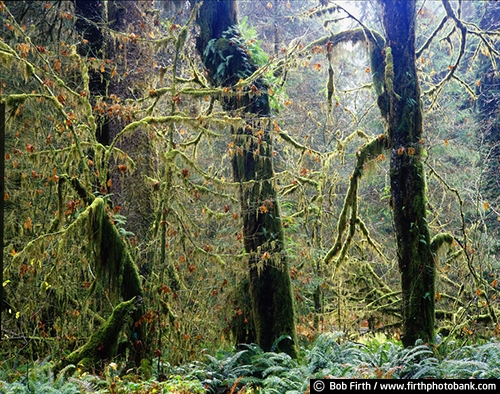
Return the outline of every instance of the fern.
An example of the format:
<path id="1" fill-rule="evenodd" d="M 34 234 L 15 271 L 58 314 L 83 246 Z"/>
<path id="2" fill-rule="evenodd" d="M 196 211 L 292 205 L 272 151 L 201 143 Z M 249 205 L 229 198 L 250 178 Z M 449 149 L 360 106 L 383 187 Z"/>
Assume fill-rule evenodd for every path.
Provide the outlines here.
<path id="1" fill-rule="evenodd" d="M 338 371 L 340 366 L 340 371 L 348 371 L 356 364 L 365 362 L 366 358 L 366 354 L 363 350 L 363 345 L 348 342 L 342 345 L 336 341 L 345 334 L 339 333 L 334 334 L 328 333 L 318 337 L 307 357 L 311 374 L 323 370 L 323 371 L 332 370 Z"/>
<path id="2" fill-rule="evenodd" d="M 306 392 L 310 378 L 387 378 L 412 379 L 435 378 L 477 379 L 496 378 L 500 375 L 500 344 L 495 342 L 474 346 L 462 346 L 450 340 L 445 346 L 438 349 L 438 358 L 434 354 L 433 349 L 421 343 L 405 349 L 401 344 L 389 341 L 361 344 L 348 341 L 343 342 L 343 333 L 329 333 L 319 336 L 309 349 L 303 349 L 304 358 L 297 360 L 284 353 L 265 352 L 257 344 L 246 344 L 230 351 L 219 351 L 214 355 L 206 355 L 206 362 L 199 361 L 175 367 L 164 365 L 170 377 L 166 382 L 129 380 L 124 376 L 116 381 L 123 392 L 133 392 L 161 387 L 166 392 L 218 393 L 222 391 L 237 392 L 243 389 L 255 393 L 297 394 Z M 0 370 L 0 393 L 30 393 L 66 394 L 100 392 L 107 392 L 110 384 L 104 378 L 92 375 L 77 377 L 71 375 L 76 368 L 70 365 L 54 376 L 51 363 L 43 361 L 30 366 L 10 370 L 6 373 L 7 361 Z"/>
<path id="3" fill-rule="evenodd" d="M 19 379 L 11 382 L 4 381 L 0 381 L 0 393 L 24 393 L 29 394 L 33 393 L 48 394 L 77 394 L 82 392 L 76 382 L 66 379 L 64 375 L 70 368 L 66 369 L 59 374 L 56 379 L 52 370 L 52 364 L 46 361 L 42 361 L 34 364 L 25 375 L 17 375 Z"/>
<path id="4" fill-rule="evenodd" d="M 441 369 L 443 372 L 442 378 L 451 378 L 464 379 L 472 377 L 475 374 L 489 370 L 488 369 L 488 365 L 485 363 L 468 359 L 462 360 L 445 360 L 441 365 Z"/>
<path id="5" fill-rule="evenodd" d="M 445 357 L 441 363 L 441 372 L 444 378 L 467 378 L 471 377 L 478 378 L 498 378 L 500 367 L 500 345 L 497 341 L 486 344 L 477 346 L 464 346 L 452 351 Z"/>

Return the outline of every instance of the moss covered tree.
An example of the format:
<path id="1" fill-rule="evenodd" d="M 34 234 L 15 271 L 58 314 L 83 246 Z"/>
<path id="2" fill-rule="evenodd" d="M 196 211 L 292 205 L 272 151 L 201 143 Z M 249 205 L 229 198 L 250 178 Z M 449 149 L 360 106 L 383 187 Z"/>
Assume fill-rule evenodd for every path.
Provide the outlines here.
<path id="1" fill-rule="evenodd" d="M 380 109 L 387 122 L 390 145 L 390 174 L 391 194 L 398 251 L 398 259 L 402 282 L 403 342 L 407 347 L 413 345 L 418 338 L 431 344 L 434 340 L 435 272 L 435 264 L 431 248 L 431 243 L 426 215 L 426 193 L 425 174 L 423 169 L 421 141 L 423 137 L 423 125 L 419 83 L 417 75 L 415 50 L 416 1 L 387 0 L 382 2 L 383 10 L 383 21 L 386 39 L 385 58 L 385 92 L 379 99 Z"/>
<path id="2" fill-rule="evenodd" d="M 144 184 L 144 176 L 151 173 L 150 155 L 144 153 L 150 152 L 149 141 L 143 129 L 139 129 L 126 139 L 117 140 L 117 136 L 129 120 L 114 109 L 122 101 L 133 97 L 131 89 L 127 89 L 127 85 L 138 86 L 145 77 L 145 68 L 131 74 L 129 68 L 131 62 L 136 62 L 141 56 L 139 47 L 134 37 L 139 35 L 141 16 L 139 5 L 134 1 L 125 2 L 121 1 L 110 2 L 74 0 L 76 16 L 75 27 L 82 39 L 78 47 L 79 53 L 87 58 L 96 58 L 111 67 L 96 69 L 92 68 L 88 70 L 89 99 L 96 110 L 96 141 L 106 146 L 112 144 L 118 146 L 133 158 L 137 172 L 131 172 L 127 165 L 128 157 L 113 161 L 104 161 L 102 184 L 94 186 L 104 194 L 111 194 L 110 202 L 122 209 L 128 220 L 127 228 L 143 243 L 148 236 L 152 218 L 152 212 L 150 190 Z M 146 354 L 144 333 L 139 329 L 136 333 L 136 340 L 142 344 L 136 347 L 135 362 L 139 363 Z M 144 309 L 136 308 L 134 318 L 138 321 Z M 139 265 L 146 265 L 145 271 L 150 271 L 150 261 L 138 261 Z M 130 40 L 122 38 L 117 44 L 117 36 L 130 36 Z M 89 156 L 94 160 L 101 160 L 90 151 Z M 129 177 L 129 182 L 124 182 L 124 176 Z M 132 297 L 139 294 L 133 291 Z"/>
<path id="3" fill-rule="evenodd" d="M 143 128 L 138 128 L 132 135 L 124 137 L 116 137 L 130 120 L 118 108 L 124 101 L 133 99 L 138 94 L 138 87 L 146 81 L 148 72 L 139 59 L 151 56 L 151 49 L 137 42 L 137 38 L 146 33 L 148 24 L 144 23 L 141 6 L 147 6 L 134 1 L 115 1 L 111 2 L 74 0 L 76 15 L 75 27 L 82 40 L 78 47 L 79 54 L 88 58 L 95 58 L 108 67 L 89 68 L 89 83 L 90 99 L 97 113 L 97 125 L 96 138 L 98 142 L 107 145 L 113 144 L 125 151 L 134 161 L 134 171 L 128 167 L 124 159 L 108 163 L 106 184 L 98 185 L 103 193 L 111 193 L 113 203 L 123 209 L 123 214 L 129 218 L 127 227 L 141 241 L 150 236 L 149 230 L 153 219 L 151 191 L 144 185 L 144 176 L 151 176 L 153 164 L 149 153 L 152 149 L 147 134 Z M 146 265 L 145 271 L 151 271 L 146 257 L 139 265 Z M 128 177 L 128 182 L 124 182 L 124 177 Z"/>
<path id="4" fill-rule="evenodd" d="M 480 123 L 482 132 L 479 138 L 484 139 L 485 147 L 483 154 L 483 158 L 485 169 L 484 173 L 483 190 L 484 196 L 490 204 L 495 205 L 499 203 L 500 189 L 500 124 L 499 107 L 500 97 L 499 86 L 500 78 L 495 65 L 487 59 L 490 55 L 489 51 L 484 51 L 479 55 L 481 62 L 477 74 L 478 81 L 477 86 L 478 99 L 477 112 L 478 119 Z M 499 28 L 500 24 L 500 9 L 497 3 L 491 2 L 484 2 L 475 4 L 480 21 L 479 24 L 480 28 L 486 31 L 490 31 Z M 500 228 L 500 223 L 493 214 L 489 219 L 488 224 L 498 231 Z M 485 40 L 490 46 L 492 51 L 500 49 L 500 43 Z M 496 250 L 500 249 L 496 244 Z"/>
<path id="5" fill-rule="evenodd" d="M 415 32 L 416 26 L 416 1 L 383 0 L 381 4 L 383 25 L 385 32 L 383 36 L 365 27 L 336 34 L 330 37 L 330 42 L 357 41 L 368 41 L 375 88 L 378 95 L 378 105 L 386 124 L 387 133 L 376 138 L 359 149 L 356 164 L 338 223 L 336 240 L 324 259 L 326 263 L 334 260 L 336 270 L 346 257 L 357 226 L 376 250 L 378 249 L 371 239 L 366 226 L 358 215 L 358 182 L 362 175 L 364 166 L 386 150 L 390 150 L 390 171 L 391 205 L 393 209 L 397 246 L 397 255 L 401 277 L 403 341 L 405 346 L 411 346 L 419 339 L 431 344 L 434 340 L 435 278 L 435 262 L 432 243 L 426 218 L 427 202 L 425 176 L 422 159 L 423 121 L 420 90 L 416 66 Z M 452 242 L 447 235 L 446 242 Z"/>
<path id="6" fill-rule="evenodd" d="M 274 126 L 270 120 L 271 110 L 269 105 L 267 87 L 261 78 L 257 78 L 248 85 L 242 84 L 243 80 L 250 77 L 257 69 L 245 48 L 245 43 L 241 41 L 236 27 L 237 21 L 237 1 L 203 1 L 197 21 L 201 30 L 197 45 L 212 84 L 224 87 L 229 94 L 221 99 L 224 109 L 234 116 L 241 116 L 244 120 L 245 126 L 231 128 L 235 148 L 232 160 L 234 180 L 240 184 L 240 201 L 243 224 L 243 233 L 245 250 L 248 255 L 249 282 L 248 287 L 250 298 L 251 326 L 236 333 L 236 339 L 240 342 L 255 342 L 266 350 L 270 350 L 278 340 L 278 349 L 296 356 L 295 318 L 293 296 L 275 183 L 272 156 L 272 140 L 271 133 Z"/>

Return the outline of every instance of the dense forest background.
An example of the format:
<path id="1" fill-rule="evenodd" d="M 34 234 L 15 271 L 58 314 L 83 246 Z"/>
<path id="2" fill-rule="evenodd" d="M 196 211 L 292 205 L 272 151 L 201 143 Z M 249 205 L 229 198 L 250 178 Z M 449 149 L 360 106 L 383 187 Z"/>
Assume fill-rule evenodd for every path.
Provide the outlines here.
<path id="1" fill-rule="evenodd" d="M 74 1 L 0 1 L 0 92 L 6 115 L 0 119 L 4 149 L 1 359 L 19 364 L 51 357 L 60 369 L 71 363 L 99 369 L 111 360 L 125 360 L 130 367 L 150 359 L 180 365 L 239 343 L 260 343 L 266 351 L 281 348 L 293 357 L 324 333 L 343 332 L 342 340 L 355 341 L 378 334 L 398 343 L 410 323 L 403 324 L 401 278 L 391 184 L 391 163 L 394 157 L 419 155 L 425 180 L 425 221 L 434 246 L 435 292 L 423 296 L 435 300 L 434 345 L 456 340 L 463 345 L 494 340 L 500 336 L 500 203 L 499 78 L 498 73 L 500 8 L 495 1 L 416 1 L 415 62 L 421 96 L 418 105 L 422 111 L 423 133 L 415 145 L 367 151 L 377 140 L 385 143 L 391 110 L 381 114 L 383 96 L 395 103 L 407 100 L 392 82 L 385 42 L 376 52 L 385 28 L 381 1 L 237 1 L 239 24 L 218 32 L 225 42 L 207 39 L 201 2 L 173 1 Z M 293 328 L 268 340 L 258 331 L 266 313 L 255 312 L 256 282 L 270 276 L 276 285 L 261 289 L 265 297 L 273 297 L 289 279 L 292 308 L 278 299 L 273 311 L 293 320 Z M 252 245 L 247 226 L 255 220 L 266 243 Z M 277 259 L 286 258 L 284 279 L 266 271 Z M 255 179 L 237 171 L 251 161 L 257 167 Z M 228 48 L 235 47 L 243 60 L 229 77 L 237 57 Z M 249 131 L 244 139 L 236 130 Z"/>

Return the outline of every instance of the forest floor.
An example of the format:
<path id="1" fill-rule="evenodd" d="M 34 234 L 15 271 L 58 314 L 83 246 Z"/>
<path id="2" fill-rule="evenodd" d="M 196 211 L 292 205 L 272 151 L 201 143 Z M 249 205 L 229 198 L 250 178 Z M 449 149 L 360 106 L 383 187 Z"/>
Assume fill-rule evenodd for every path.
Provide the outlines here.
<path id="1" fill-rule="evenodd" d="M 283 353 L 265 352 L 256 345 L 243 345 L 239 349 L 219 350 L 215 355 L 203 355 L 200 360 L 177 366 L 173 366 L 159 359 L 144 363 L 138 368 L 129 368 L 118 362 L 107 363 L 100 371 L 85 371 L 80 366 L 70 365 L 55 374 L 53 361 L 45 360 L 18 367 L 13 359 L 0 362 L 0 393 L 180 393 L 309 393 L 310 379 L 328 378 L 357 379 L 486 379 L 490 389 L 496 393 L 500 371 L 500 342 L 496 340 L 479 344 L 466 344 L 462 341 L 447 339 L 432 347 L 420 343 L 410 348 L 403 348 L 400 343 L 389 340 L 382 336 L 375 336 L 365 343 L 346 341 L 341 333 L 322 334 L 306 348 L 302 348 L 299 359 L 293 359 Z"/>

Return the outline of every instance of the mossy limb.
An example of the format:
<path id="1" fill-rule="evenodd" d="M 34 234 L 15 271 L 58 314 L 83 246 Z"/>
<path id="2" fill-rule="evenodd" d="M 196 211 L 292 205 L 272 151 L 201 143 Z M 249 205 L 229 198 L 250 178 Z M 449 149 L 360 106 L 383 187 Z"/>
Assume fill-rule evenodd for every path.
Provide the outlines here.
<path id="1" fill-rule="evenodd" d="M 86 366 L 93 366 L 97 365 L 104 360 L 109 360 L 117 354 L 118 344 L 120 333 L 126 321 L 126 317 L 138 306 L 138 301 L 135 297 L 127 301 L 124 301 L 117 305 L 110 316 L 89 339 L 84 345 L 71 353 L 57 364 L 55 368 L 57 372 L 68 365 L 72 364 L 76 365 L 82 363 Z"/>

